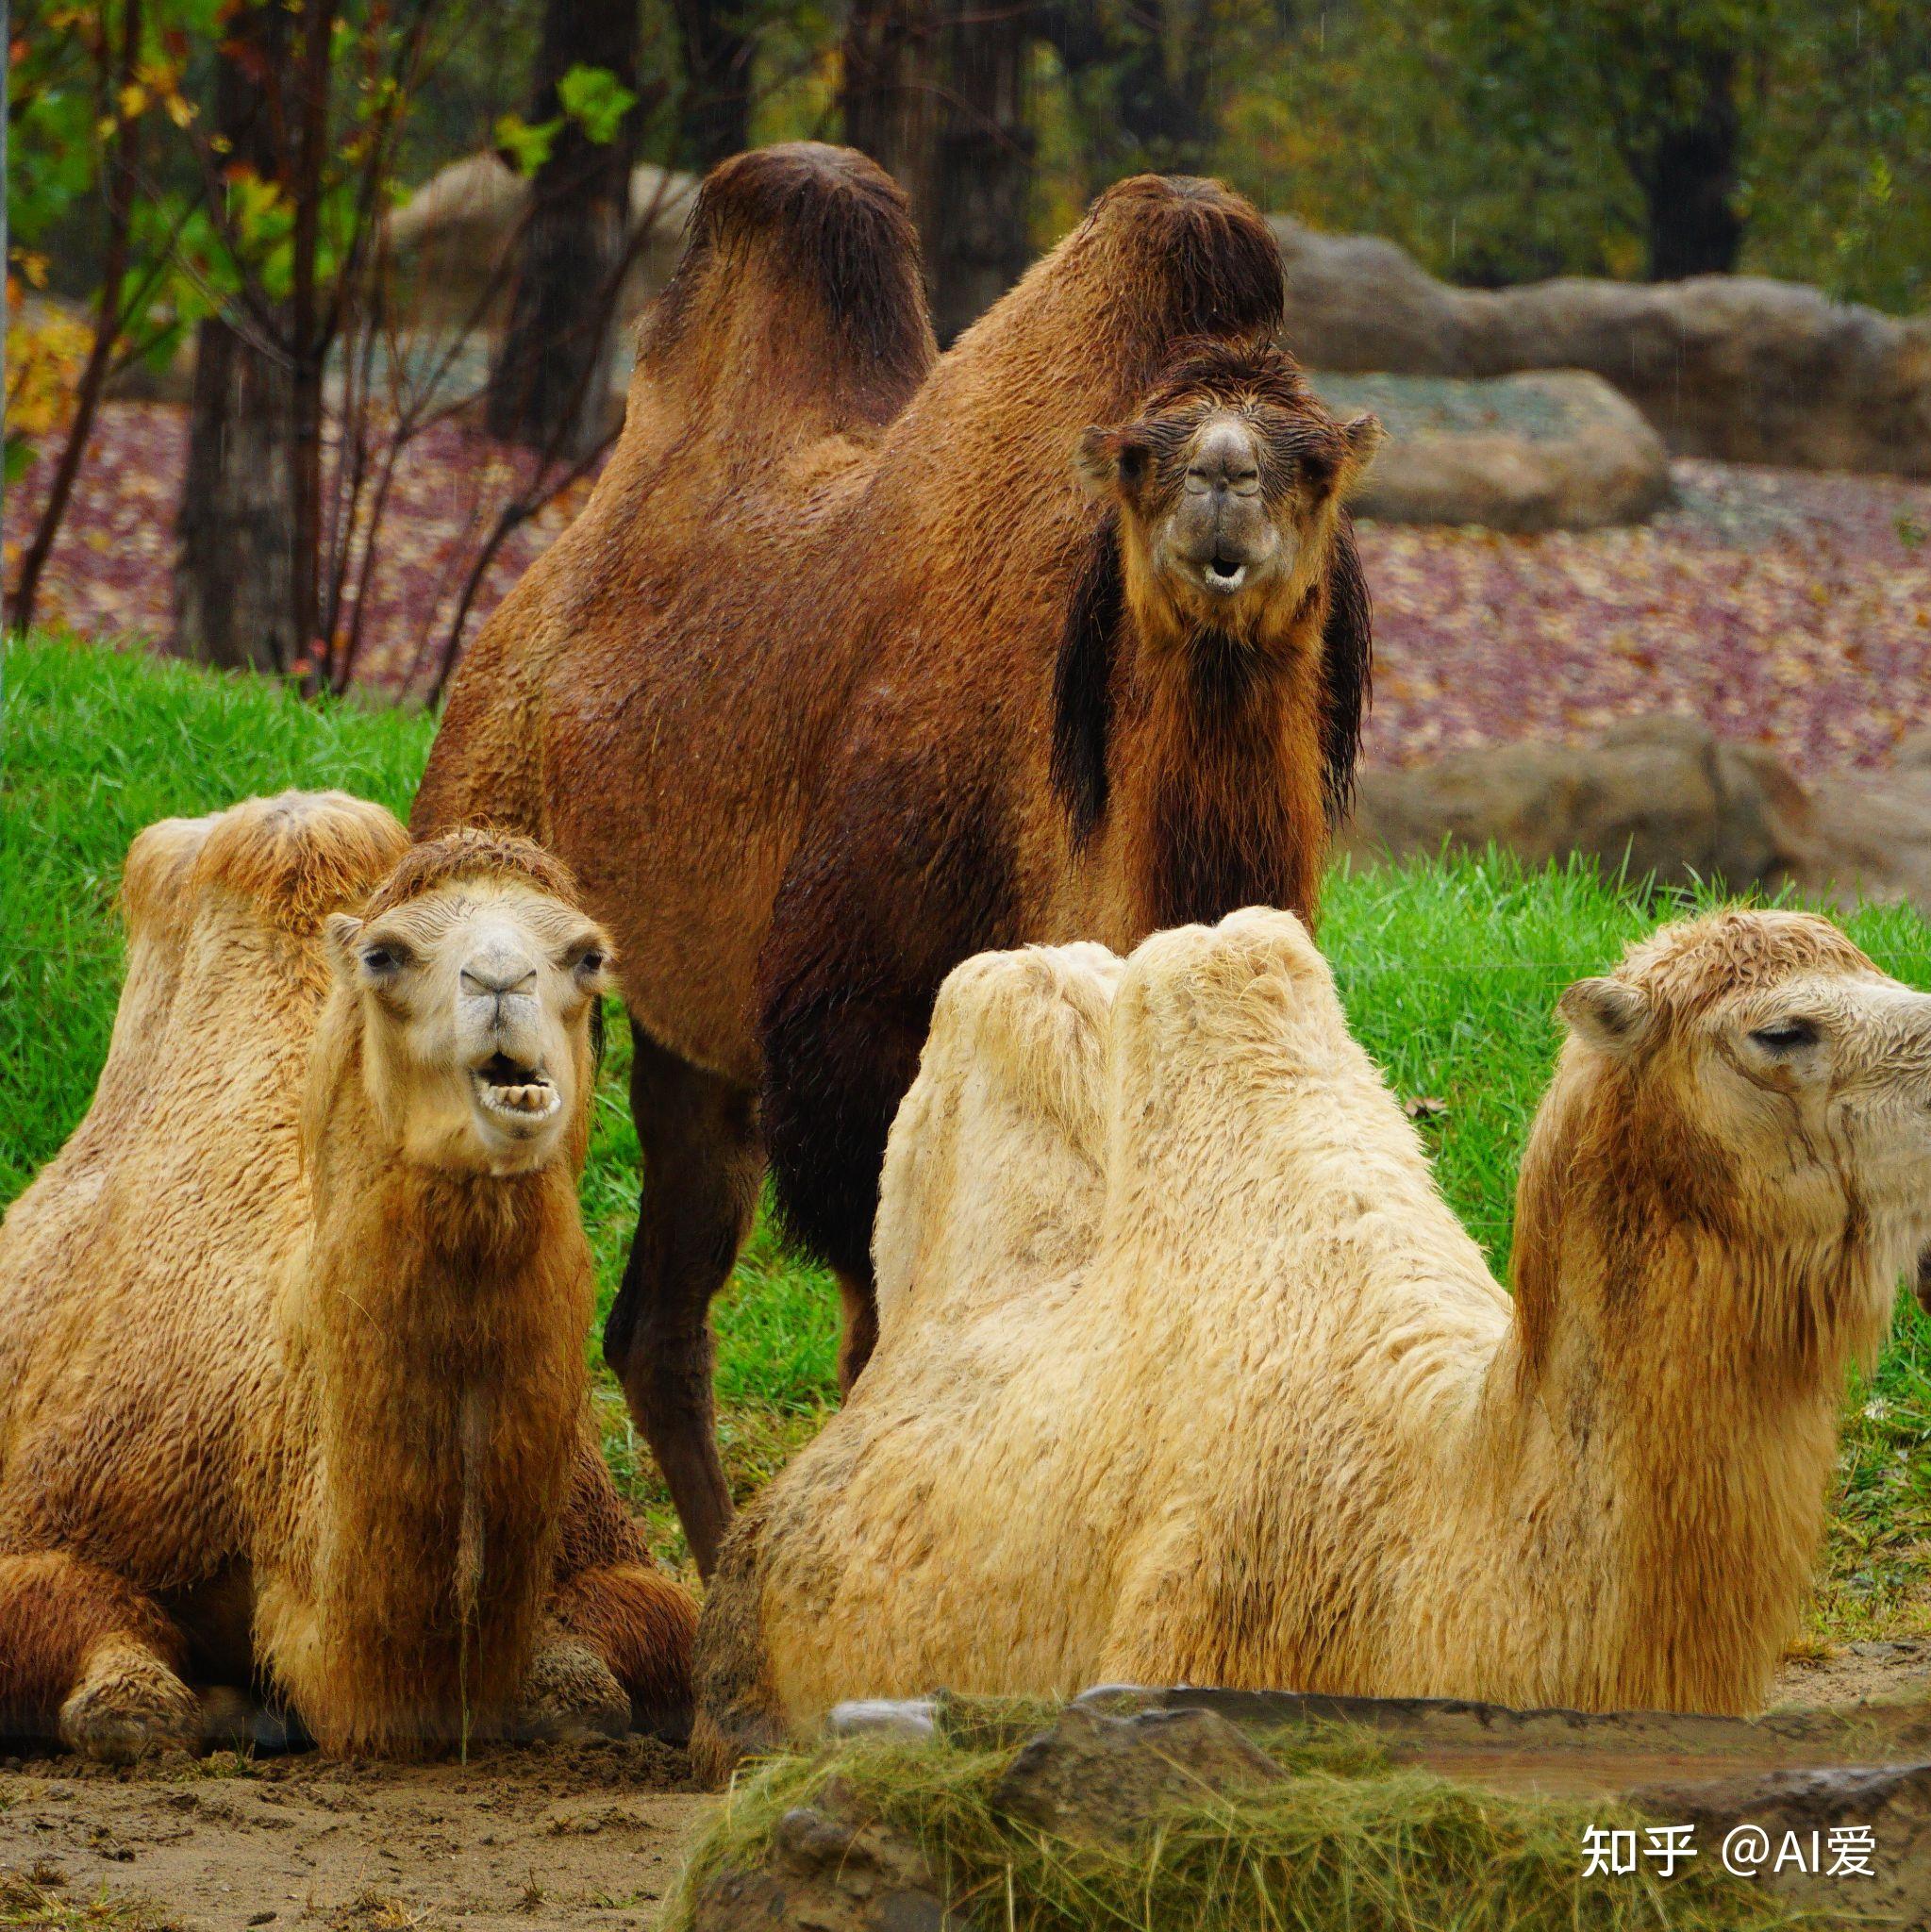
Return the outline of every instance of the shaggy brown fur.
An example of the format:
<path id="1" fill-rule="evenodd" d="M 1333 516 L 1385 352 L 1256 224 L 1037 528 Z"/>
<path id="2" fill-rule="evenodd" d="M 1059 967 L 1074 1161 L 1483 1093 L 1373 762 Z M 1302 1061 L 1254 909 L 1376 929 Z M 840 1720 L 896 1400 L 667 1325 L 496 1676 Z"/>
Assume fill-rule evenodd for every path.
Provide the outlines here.
<path id="1" fill-rule="evenodd" d="M 1091 945 L 980 956 L 951 974 L 889 1148 L 875 1243 L 882 1338 L 855 1395 L 733 1526 L 700 1624 L 694 1762 L 713 1776 L 847 1698 L 958 1692 L 1065 1695 L 1097 1682 L 1189 1683 L 1567 1707 L 1738 1712 L 1760 1704 L 1799 1618 L 1824 1525 L 1847 1365 L 1875 1357 L 1904 1271 L 1931 1240 L 1931 999 L 1888 978 L 1824 921 L 1788 911 L 1727 910 L 1664 929 L 1558 1003 L 1572 1032 L 1530 1135 L 1519 1190 L 1513 1303 L 1441 1200 L 1415 1128 L 1348 1029 L 1327 966 L 1290 915 L 1257 909 L 1149 939 L 1125 962 Z"/>
<path id="2" fill-rule="evenodd" d="M 651 1568 L 588 1431 L 582 1339 L 591 1309 L 591 1272 L 574 1193 L 588 1136 L 589 1022 L 603 940 L 572 903 L 566 871 L 524 840 L 473 833 L 413 850 L 388 813 L 340 795 L 288 796 L 142 832 L 125 869 L 129 962 L 113 1041 L 90 1113 L 0 1226 L 0 1734 L 50 1736 L 104 1757 L 201 1741 L 193 1679 L 256 1685 L 331 1749 L 410 1752 L 468 1734 L 682 1724 L 689 1702 L 690 1598 Z M 473 927 L 565 936 L 592 961 L 547 990 L 559 1112 L 550 1138 L 487 1149 L 445 1127 L 443 1163 L 424 1166 L 406 1149 L 442 1067 L 400 1058 L 387 1036 L 412 1017 L 449 1030 L 434 991 L 375 979 L 343 941 L 369 929 L 343 914 L 365 902 L 371 922 L 419 935 L 424 974 Z"/>
<path id="3" fill-rule="evenodd" d="M 1158 923 L 1261 900 L 1313 912 L 1329 821 L 1347 794 L 1369 667 L 1368 601 L 1339 493 L 1378 432 L 1327 419 L 1272 339 L 1282 314 L 1281 262 L 1262 218 L 1213 182 L 1135 178 L 1101 196 L 1084 225 L 935 363 L 913 239 L 897 189 L 856 154 L 799 146 L 739 157 L 706 182 L 685 261 L 645 328 L 623 441 L 590 506 L 487 625 L 460 673 L 414 809 L 419 835 L 503 809 L 568 858 L 618 942 L 639 1054 L 634 1099 L 647 1163 L 639 1237 L 605 1341 L 706 1568 L 730 1507 L 709 1433 L 707 1306 L 748 1227 L 766 1144 L 789 1225 L 837 1266 L 848 1291 L 847 1380 L 871 1346 L 869 1240 L 884 1141 L 945 972 L 979 947 L 1090 935 L 1125 947 Z M 1239 591 L 1210 592 L 1169 542 L 1175 512 L 1210 492 L 1190 471 L 1215 423 L 1257 461 L 1257 484 L 1225 478 L 1248 538 L 1279 545 Z"/>

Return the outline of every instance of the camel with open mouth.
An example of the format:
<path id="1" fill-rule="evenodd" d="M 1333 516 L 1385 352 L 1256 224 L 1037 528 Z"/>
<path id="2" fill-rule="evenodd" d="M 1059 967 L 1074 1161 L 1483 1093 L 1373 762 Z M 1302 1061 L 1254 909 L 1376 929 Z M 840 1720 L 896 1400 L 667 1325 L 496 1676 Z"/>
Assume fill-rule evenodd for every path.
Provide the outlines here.
<path id="1" fill-rule="evenodd" d="M 558 863 L 526 841 L 471 831 L 414 848 L 388 812 L 339 794 L 288 795 L 142 831 L 125 866 L 129 962 L 110 1048 L 89 1114 L 0 1224 L 0 1735 L 46 1737 L 106 1758 L 204 1741 L 200 1684 L 251 1687 L 332 1751 L 406 1754 L 474 1737 L 681 1729 L 688 1718 L 691 1599 L 650 1563 L 589 1429 L 584 1348 L 593 1281 L 575 1193 L 590 1132 L 591 1007 L 605 985 L 608 946 Z"/>

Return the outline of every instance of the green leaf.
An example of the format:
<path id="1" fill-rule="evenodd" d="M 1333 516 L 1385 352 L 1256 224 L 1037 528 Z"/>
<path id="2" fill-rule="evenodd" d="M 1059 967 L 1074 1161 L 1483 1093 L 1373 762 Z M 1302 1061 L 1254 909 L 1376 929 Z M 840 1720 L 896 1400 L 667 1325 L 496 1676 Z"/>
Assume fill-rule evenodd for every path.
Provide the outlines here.
<path id="1" fill-rule="evenodd" d="M 528 124 L 515 113 L 504 113 L 494 123 L 493 137 L 495 144 L 509 159 L 519 174 L 525 177 L 533 175 L 548 158 L 556 137 L 564 125 L 562 116 L 539 124 Z"/>
<path id="2" fill-rule="evenodd" d="M 579 125 L 588 140 L 597 145 L 607 144 L 615 138 L 626 114 L 637 102 L 637 93 L 622 85 L 608 69 L 579 64 L 574 65 L 558 84 L 558 98 L 566 115 Z"/>

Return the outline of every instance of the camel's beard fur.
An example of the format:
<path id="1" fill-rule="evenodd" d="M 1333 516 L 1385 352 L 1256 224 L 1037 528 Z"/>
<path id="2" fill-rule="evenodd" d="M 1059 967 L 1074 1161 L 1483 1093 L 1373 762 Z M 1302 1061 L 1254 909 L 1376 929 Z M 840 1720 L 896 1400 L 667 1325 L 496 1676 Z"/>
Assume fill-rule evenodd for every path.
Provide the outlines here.
<path id="1" fill-rule="evenodd" d="M 291 1473 L 290 1544 L 304 1555 L 259 1602 L 258 1640 L 278 1687 L 319 1721 L 325 1749 L 395 1754 L 500 1733 L 518 1702 L 549 1591 L 587 1379 L 579 1338 L 591 1318 L 591 1262 L 576 1216 L 574 1158 L 516 1178 L 471 1178 L 405 1165 L 385 1146 L 361 1081 L 353 1002 L 339 995 L 319 1028 L 304 1146 L 315 1194 L 314 1234 L 293 1258 L 284 1302 L 285 1341 L 295 1397 L 313 1411 L 308 1465 Z"/>

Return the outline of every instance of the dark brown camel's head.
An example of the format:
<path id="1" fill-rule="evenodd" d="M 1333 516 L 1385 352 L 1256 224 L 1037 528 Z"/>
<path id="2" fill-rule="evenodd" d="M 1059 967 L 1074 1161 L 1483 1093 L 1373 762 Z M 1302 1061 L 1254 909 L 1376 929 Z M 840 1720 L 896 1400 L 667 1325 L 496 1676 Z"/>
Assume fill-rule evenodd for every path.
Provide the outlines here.
<path id="1" fill-rule="evenodd" d="M 1090 427 L 1080 438 L 1075 461 L 1090 489 L 1116 507 L 1124 591 L 1146 635 L 1182 640 L 1203 631 L 1257 643 L 1286 632 L 1325 574 L 1343 491 L 1381 442 L 1381 427 L 1372 415 L 1339 425 L 1313 397 L 1290 358 L 1279 349 L 1215 346 L 1181 358 L 1135 419 L 1115 428 Z"/>
<path id="2" fill-rule="evenodd" d="M 1130 422 L 1083 432 L 1074 458 L 1081 475 L 1106 507 L 1075 575 L 1056 673 L 1052 775 L 1070 811 L 1075 841 L 1083 844 L 1106 816 L 1116 668 L 1126 638 L 1144 665 L 1178 668 L 1203 724 L 1260 703 L 1288 678 L 1313 691 L 1321 800 L 1330 824 L 1348 804 L 1369 681 L 1372 641 L 1368 595 L 1342 496 L 1382 439 L 1373 416 L 1339 424 L 1315 399 L 1290 357 L 1268 339 L 1185 347 Z"/>

